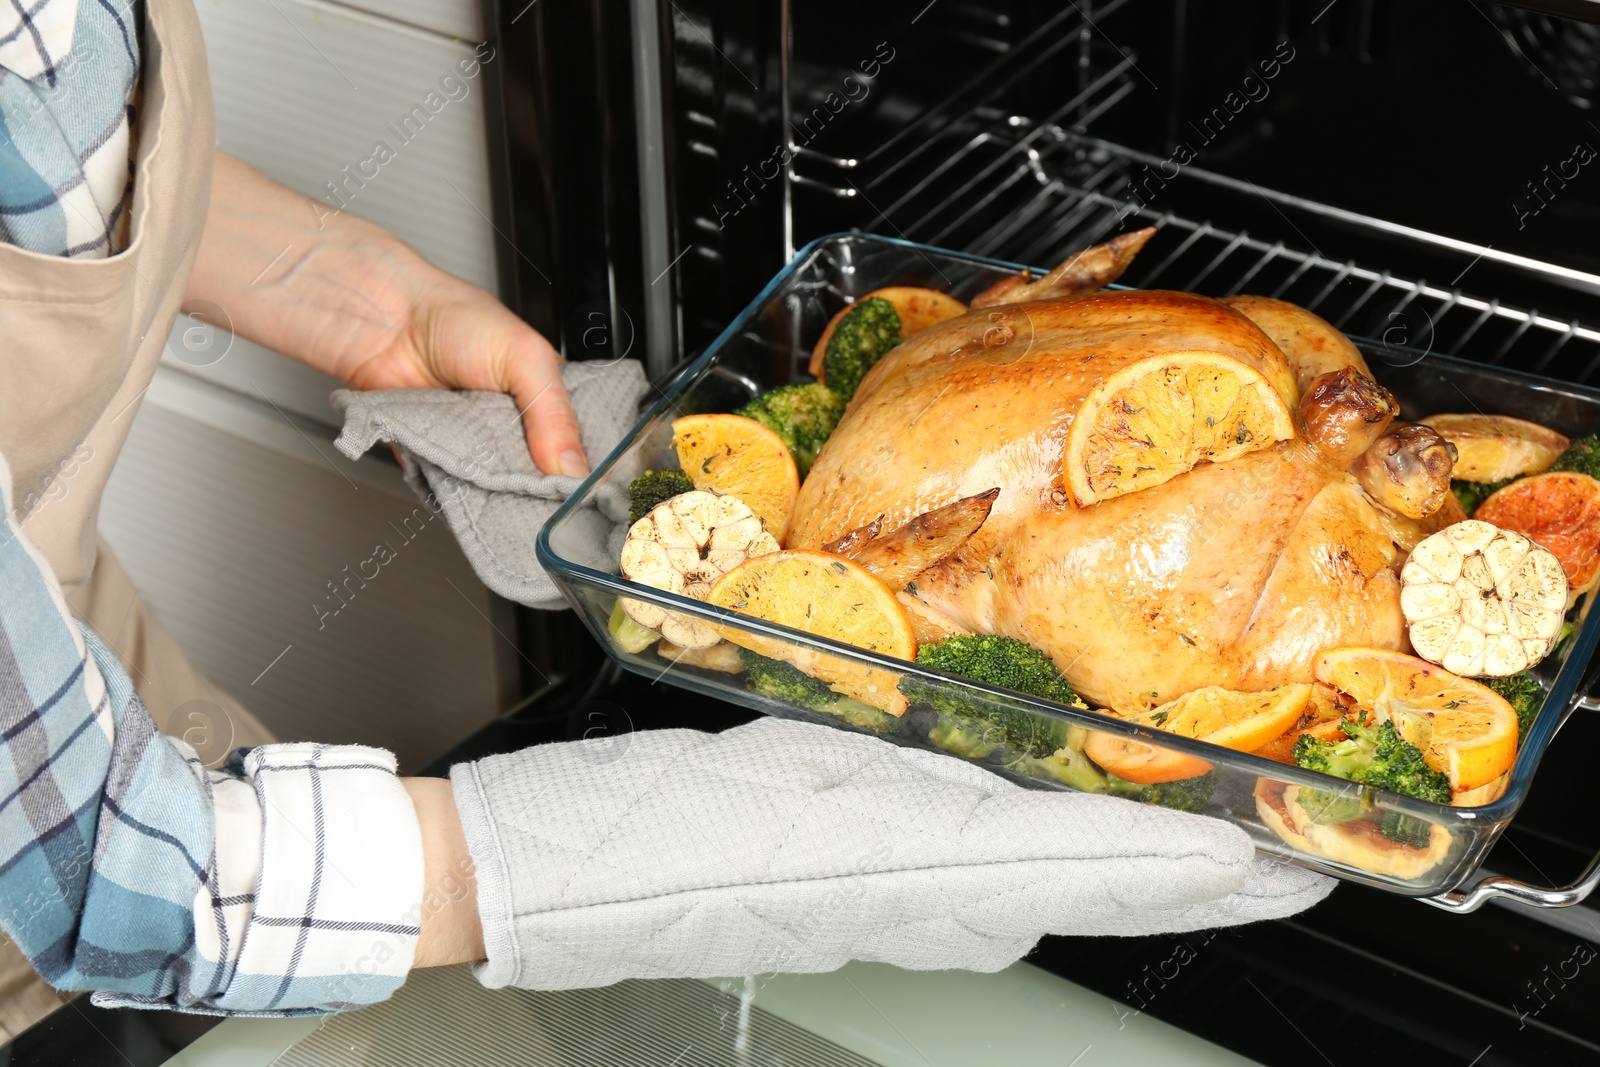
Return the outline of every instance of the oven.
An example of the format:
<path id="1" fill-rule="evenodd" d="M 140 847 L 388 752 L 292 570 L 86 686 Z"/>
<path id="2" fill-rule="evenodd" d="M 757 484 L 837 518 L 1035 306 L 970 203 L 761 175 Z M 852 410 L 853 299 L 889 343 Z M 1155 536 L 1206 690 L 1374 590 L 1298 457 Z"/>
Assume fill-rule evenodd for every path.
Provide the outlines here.
<path id="1" fill-rule="evenodd" d="M 640 358 L 663 384 L 714 337 L 801 245 L 852 228 L 1043 267 L 1124 229 L 1155 224 L 1161 231 L 1122 281 L 1136 287 L 1267 294 L 1298 303 L 1381 347 L 1375 370 L 1446 354 L 1594 386 L 1600 378 L 1600 3 L 1556 0 L 1516 7 L 1473 0 L 1073 0 L 1049 3 L 936 0 L 867 4 L 822 0 L 591 0 L 589 4 L 508 0 L 491 19 L 509 52 L 500 215 L 508 245 L 556 239 L 562 275 L 544 279 L 507 254 L 525 315 L 561 338 L 568 358 Z M 1600 1018 L 1591 1009 L 1600 914 L 1587 905 L 1546 911 L 1501 902 L 1464 915 L 1348 884 L 1322 906 L 1285 922 L 1180 939 L 1047 939 L 1032 962 L 1263 1063 L 1579 1063 L 1600 1055 Z M 1543 765 L 1529 801 L 1486 866 L 1537 885 L 1564 885 L 1582 874 L 1600 847 L 1583 795 L 1600 723 L 1587 707 L 1573 714 Z M 585 656 L 593 681 L 547 731 L 743 721 L 744 712 L 668 699 Z M 524 617 L 529 656 L 548 645 L 551 619 Z"/>

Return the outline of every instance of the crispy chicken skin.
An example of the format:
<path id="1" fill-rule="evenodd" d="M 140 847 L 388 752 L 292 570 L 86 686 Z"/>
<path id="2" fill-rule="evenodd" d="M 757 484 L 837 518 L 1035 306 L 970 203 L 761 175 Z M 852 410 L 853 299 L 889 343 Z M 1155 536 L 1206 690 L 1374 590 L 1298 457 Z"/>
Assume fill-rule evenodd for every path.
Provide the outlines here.
<path id="1" fill-rule="evenodd" d="M 902 589 L 921 571 L 947 557 L 959 548 L 983 525 L 1000 490 L 993 488 L 984 493 L 962 499 L 923 514 L 891 533 L 880 534 L 882 523 L 877 520 L 826 545 L 822 549 L 854 559 L 895 591 Z"/>
<path id="2" fill-rule="evenodd" d="M 1086 395 L 1113 372 L 1151 355 L 1198 350 L 1227 354 L 1260 371 L 1280 394 L 1294 395 L 1293 374 L 1280 350 L 1248 319 L 1219 302 L 1192 294 L 1155 291 L 1102 292 L 1058 301 L 980 309 L 922 331 L 888 353 L 863 379 L 846 415 L 820 453 L 797 498 L 788 540 L 792 547 L 816 548 L 881 518 L 883 530 L 895 530 L 923 513 L 998 486 L 1003 488 L 975 542 L 991 541 L 990 528 L 1008 527 L 1032 508 L 1032 497 L 1061 489 L 1058 469 L 1072 417 Z"/>
<path id="3" fill-rule="evenodd" d="M 1158 231 L 1153 227 L 1147 227 L 1120 236 L 1077 253 L 1040 278 L 1034 279 L 1030 272 L 1025 271 L 1002 280 L 974 297 L 970 305 L 974 309 L 1003 304 L 1012 304 L 1048 300 L 1098 291 L 1120 278 L 1144 246 Z"/>
<path id="4" fill-rule="evenodd" d="M 1309 678 L 1312 655 L 1337 644 L 1404 648 L 1393 518 L 1377 507 L 1347 470 L 1384 434 L 1398 409 L 1387 393 L 1349 364 L 1308 379 L 1296 415 L 1296 437 L 1222 463 L 1204 463 L 1164 484 L 1079 509 L 1059 480 L 1063 444 L 1078 406 L 1097 383 L 1137 358 L 1182 351 L 1219 352 L 1251 364 L 1290 402 L 1302 391 L 1288 358 L 1251 319 L 1222 303 L 1190 294 L 1130 290 L 978 310 L 923 332 L 891 352 L 870 372 L 800 491 L 789 540 L 793 547 L 817 547 L 880 518 L 892 530 L 929 511 L 1000 485 L 988 518 L 960 549 L 915 577 L 919 603 L 962 629 L 1013 636 L 1048 651 L 1080 694 L 1122 713 L 1147 708 L 1208 684 L 1252 691 Z"/>
<path id="5" fill-rule="evenodd" d="M 1456 448 L 1431 427 L 1421 424 L 1396 422 L 1352 465 L 1352 473 L 1374 501 L 1403 518 L 1422 519 L 1432 515 L 1443 506 L 1447 497 L 1452 500 L 1451 479 L 1457 456 Z"/>
<path id="6" fill-rule="evenodd" d="M 1321 375 L 1350 366 L 1371 379 L 1372 374 L 1361 353 L 1338 329 L 1312 312 L 1288 302 L 1268 297 L 1241 294 L 1225 298 L 1223 302 L 1239 311 L 1263 330 L 1283 352 L 1294 372 L 1298 389 L 1301 394 Z"/>

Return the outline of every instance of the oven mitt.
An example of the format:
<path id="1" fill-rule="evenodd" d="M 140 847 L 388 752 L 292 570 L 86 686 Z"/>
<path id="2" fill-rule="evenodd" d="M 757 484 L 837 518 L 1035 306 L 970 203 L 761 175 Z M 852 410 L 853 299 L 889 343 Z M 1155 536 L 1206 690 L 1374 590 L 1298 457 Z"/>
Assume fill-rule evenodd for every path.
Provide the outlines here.
<path id="1" fill-rule="evenodd" d="M 522 420 L 514 399 L 503 393 L 420 389 L 334 392 L 330 401 L 346 420 L 335 445 L 353 460 L 383 440 L 399 447 L 406 480 L 425 502 L 442 512 L 478 577 L 493 591 L 509 599 L 538 608 L 561 609 L 568 605 L 536 560 L 534 536 L 583 479 L 540 473 L 529 455 Z M 578 419 L 583 447 L 595 464 L 617 446 L 638 419 L 640 401 L 651 391 L 640 363 L 633 359 L 604 363 L 567 362 L 561 376 Z M 629 511 L 625 480 L 614 479 L 595 490 L 594 505 L 573 516 L 571 545 L 562 551 L 573 561 L 601 571 L 614 571 Z"/>
<path id="2" fill-rule="evenodd" d="M 629 978 L 698 977 L 828 971 L 856 958 L 916 969 L 999 970 L 1025 955 L 1043 934 L 1147 936 L 1290 916 L 1324 898 L 1334 880 L 1257 856 L 1245 832 L 1223 821 L 1102 796 L 1030 790 L 962 761 L 815 724 L 765 718 L 720 734 L 670 729 L 545 745 L 452 768 L 453 792 L 473 859 L 488 957 L 476 970 L 484 985 L 555 989 L 601 986 Z"/>

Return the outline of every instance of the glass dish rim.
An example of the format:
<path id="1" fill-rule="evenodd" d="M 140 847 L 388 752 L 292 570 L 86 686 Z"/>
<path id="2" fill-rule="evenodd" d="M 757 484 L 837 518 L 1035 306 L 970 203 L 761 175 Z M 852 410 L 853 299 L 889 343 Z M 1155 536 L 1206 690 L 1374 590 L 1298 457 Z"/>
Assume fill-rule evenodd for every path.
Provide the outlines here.
<path id="1" fill-rule="evenodd" d="M 543 568 L 616 594 L 647 601 L 708 621 L 723 622 L 795 644 L 817 648 L 876 667 L 944 683 L 955 682 L 995 698 L 1061 719 L 1147 741 L 1276 780 L 1316 788 L 1325 786 L 1330 776 L 1246 752 L 1226 749 L 1180 735 L 1160 735 L 1106 713 L 1064 706 L 874 653 L 650 587 L 567 560 L 554 552 L 549 532 L 585 503 L 590 493 L 605 480 L 643 431 L 708 371 L 724 347 L 759 314 L 794 274 L 803 269 L 823 246 L 842 241 L 860 241 L 1012 271 L 1041 269 L 985 256 L 857 231 L 842 231 L 818 237 L 804 245 L 706 347 L 703 352 L 654 389 L 660 394 L 625 435 L 540 528 L 535 540 L 536 557 Z M 1527 736 L 1522 740 L 1505 792 L 1492 803 L 1461 807 L 1385 793 L 1385 806 L 1440 822 L 1503 822 L 1515 815 L 1526 798 L 1535 771 L 1549 745 L 1582 694 L 1588 665 L 1600 640 L 1600 615 L 1591 604 Z M 1557 393 L 1586 398 L 1600 406 L 1600 389 L 1433 352 L 1418 355 L 1452 366 Z M 1372 348 L 1372 339 L 1351 336 L 1358 347 Z"/>

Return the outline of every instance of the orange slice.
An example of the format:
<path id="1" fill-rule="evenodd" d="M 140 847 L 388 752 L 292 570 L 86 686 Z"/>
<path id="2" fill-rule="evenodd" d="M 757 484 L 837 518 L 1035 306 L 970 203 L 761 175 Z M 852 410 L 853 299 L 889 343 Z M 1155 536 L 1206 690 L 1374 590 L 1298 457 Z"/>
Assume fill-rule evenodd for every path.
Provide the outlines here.
<path id="1" fill-rule="evenodd" d="M 1453 795 L 1451 801 L 1452 806 L 1468 807 L 1485 805 L 1497 800 L 1503 795 L 1509 783 L 1509 774 L 1505 774 L 1478 788 Z"/>
<path id="2" fill-rule="evenodd" d="M 1194 738 L 1241 751 L 1254 751 L 1267 745 L 1296 725 L 1307 708 L 1312 688 L 1309 684 L 1292 684 L 1261 692 L 1238 692 L 1215 686 L 1199 689 L 1151 711 L 1141 713 L 1128 720 L 1148 728 Z M 1083 748 L 1086 755 L 1107 772 L 1136 784 L 1154 784 L 1196 777 L 1211 771 L 1211 765 L 1197 757 L 1105 732 L 1091 732 Z"/>
<path id="3" fill-rule="evenodd" d="M 673 421 L 674 443 L 681 467 L 697 489 L 736 497 L 762 519 L 768 532 L 782 542 L 787 532 L 790 516 L 799 488 L 798 472 L 791 453 L 777 434 L 754 420 L 730 414 L 706 414 L 682 417 Z"/>
<path id="4" fill-rule="evenodd" d="M 1506 416 L 1472 414 L 1441 414 L 1423 418 L 1421 422 L 1432 427 L 1456 448 L 1458 453 L 1452 474 L 1453 479 L 1476 482 L 1493 482 L 1548 470 L 1570 443 L 1566 437 L 1538 424 Z"/>
<path id="5" fill-rule="evenodd" d="M 1343 735 L 1339 725 L 1343 717 L 1349 711 L 1338 702 L 1339 694 L 1328 686 L 1312 685 L 1308 702 L 1299 719 L 1285 732 L 1257 749 L 1251 750 L 1253 754 L 1291 765 L 1295 763 L 1293 751 L 1298 738 L 1304 733 L 1323 740 L 1341 739 Z"/>
<path id="6" fill-rule="evenodd" d="M 1239 359 L 1218 353 L 1195 351 L 1148 357 L 1111 375 L 1084 399 L 1072 422 L 1062 459 L 1062 481 L 1080 507 L 1161 484 L 1205 461 L 1221 462 L 1294 436 L 1291 410 L 1263 373 Z"/>
<path id="7" fill-rule="evenodd" d="M 809 550 L 788 550 L 751 558 L 725 574 L 712 589 L 707 602 L 789 627 L 899 659 L 912 660 L 916 651 L 913 625 L 892 590 L 860 565 L 834 554 Z M 909 703 L 897 689 L 899 674 L 753 633 L 732 625 L 712 623 L 711 627 L 725 639 L 767 657 L 788 662 L 805 673 L 829 683 L 834 690 L 898 716 L 904 713 Z"/>
<path id="8" fill-rule="evenodd" d="M 894 307 L 901 323 L 900 333 L 902 338 L 909 338 L 913 334 L 945 320 L 964 314 L 968 311 L 967 304 L 943 292 L 919 287 L 889 287 L 873 291 L 857 299 L 857 302 L 874 297 L 885 299 Z M 841 310 L 830 320 L 813 349 L 807 371 L 820 381 L 824 381 L 823 362 L 827 346 L 839 322 L 854 304 Z"/>
<path id="9" fill-rule="evenodd" d="M 1593 589 L 1600 574 L 1600 481 L 1579 472 L 1561 471 L 1534 475 L 1517 481 L 1489 496 L 1474 514 L 1474 518 L 1520 533 L 1559 558 L 1573 592 L 1580 594 Z"/>
<path id="10" fill-rule="evenodd" d="M 1335 687 L 1355 699 L 1358 708 L 1370 711 L 1377 721 L 1392 720 L 1399 735 L 1422 750 L 1428 766 L 1449 776 L 1453 796 L 1483 787 L 1510 770 L 1517 753 L 1517 718 L 1510 704 L 1487 686 L 1458 676 L 1424 660 L 1389 650 L 1356 647 L 1327 650 L 1315 657 L 1313 671 L 1317 681 Z"/>

